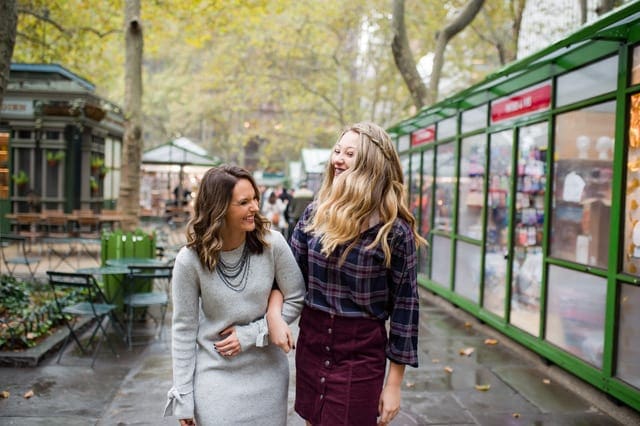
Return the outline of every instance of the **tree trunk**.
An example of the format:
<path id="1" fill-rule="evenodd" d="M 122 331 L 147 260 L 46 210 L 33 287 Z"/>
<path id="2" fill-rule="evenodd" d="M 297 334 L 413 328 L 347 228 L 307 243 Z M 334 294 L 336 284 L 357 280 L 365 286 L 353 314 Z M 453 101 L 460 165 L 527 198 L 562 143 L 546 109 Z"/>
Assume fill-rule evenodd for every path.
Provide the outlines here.
<path id="1" fill-rule="evenodd" d="M 124 101 L 125 125 L 121 171 L 121 182 L 118 202 L 124 217 L 122 228 L 131 232 L 138 224 L 140 177 L 142 143 L 142 68 L 143 46 L 143 32 L 140 19 L 140 0 L 125 0 L 125 88 Z"/>
<path id="2" fill-rule="evenodd" d="M 438 98 L 438 88 L 442 70 L 444 63 L 444 57 L 446 46 L 451 39 L 471 23 L 484 4 L 484 0 L 470 0 L 454 20 L 436 35 L 436 49 L 435 51 L 429 89 L 429 103 L 435 103 Z"/>
<path id="3" fill-rule="evenodd" d="M 516 60 L 517 56 L 520 32 L 521 32 L 522 21 L 524 9 L 525 9 L 527 0 L 513 0 L 511 3 L 512 10 L 511 13 L 513 18 L 512 33 L 512 37 L 513 41 L 510 56 L 505 57 L 505 64 Z"/>
<path id="4" fill-rule="evenodd" d="M 578 0 L 579 7 L 580 13 L 580 25 L 584 25 L 587 21 L 588 15 L 587 17 L 588 9 L 587 0 Z"/>
<path id="5" fill-rule="evenodd" d="M 2 104 L 9 78 L 10 66 L 16 39 L 17 24 L 18 20 L 17 7 L 17 0 L 4 0 L 0 2 L 0 107 Z"/>
<path id="6" fill-rule="evenodd" d="M 404 18 L 404 0 L 393 0 L 392 25 L 393 32 L 392 49 L 394 60 L 397 67 L 406 84 L 411 96 L 416 109 L 419 110 L 426 104 L 428 95 L 427 89 L 422 79 L 417 70 L 416 63 L 414 59 L 409 45 Z"/>

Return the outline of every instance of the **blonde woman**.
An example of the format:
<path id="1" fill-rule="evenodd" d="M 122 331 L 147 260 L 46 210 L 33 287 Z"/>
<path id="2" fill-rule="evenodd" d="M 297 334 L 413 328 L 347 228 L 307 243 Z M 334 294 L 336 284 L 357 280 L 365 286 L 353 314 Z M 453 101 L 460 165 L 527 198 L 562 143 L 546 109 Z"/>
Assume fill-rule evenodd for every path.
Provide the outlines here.
<path id="1" fill-rule="evenodd" d="M 416 246 L 425 241 L 417 234 L 415 219 L 408 209 L 401 165 L 389 135 L 378 125 L 371 123 L 358 123 L 347 128 L 334 146 L 323 183 L 315 201 L 306 210 L 293 232 L 290 245 L 304 276 L 307 291 L 300 321 L 300 333 L 296 348 L 296 412 L 311 425 L 365 425 L 388 424 L 397 414 L 400 407 L 400 389 L 406 364 L 415 367 L 418 363 L 417 347 L 419 308 L 416 279 Z M 276 323 L 279 312 L 274 298 L 270 310 Z M 385 378 L 387 359 L 390 364 Z M 385 325 L 387 319 L 389 323 L 388 334 Z"/>

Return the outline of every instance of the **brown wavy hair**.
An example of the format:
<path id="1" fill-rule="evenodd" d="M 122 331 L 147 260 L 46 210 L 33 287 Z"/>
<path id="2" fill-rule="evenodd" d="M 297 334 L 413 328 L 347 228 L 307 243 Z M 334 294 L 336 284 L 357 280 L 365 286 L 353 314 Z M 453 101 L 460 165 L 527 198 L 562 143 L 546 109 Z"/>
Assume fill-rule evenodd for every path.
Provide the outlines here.
<path id="1" fill-rule="evenodd" d="M 251 182 L 258 200 L 260 196 L 260 192 L 254 179 L 250 172 L 240 167 L 227 165 L 223 165 L 208 170 L 202 178 L 194 204 L 194 216 L 187 224 L 187 247 L 192 248 L 197 254 L 203 267 L 211 271 L 215 269 L 223 244 L 221 232 L 225 225 L 225 217 L 232 198 L 233 190 L 239 180 L 246 179 Z M 245 243 L 251 253 L 261 254 L 268 244 L 265 238 L 269 221 L 257 211 L 254 218 L 255 229 L 247 234 Z"/>
<path id="2" fill-rule="evenodd" d="M 349 252 L 357 243 L 362 230 L 369 228 L 369 218 L 377 214 L 382 225 L 375 239 L 367 248 L 370 249 L 381 243 L 385 258 L 385 266 L 390 267 L 391 253 L 387 237 L 397 217 L 406 221 L 412 229 L 417 246 L 426 242 L 418 233 L 415 219 L 409 209 L 401 164 L 390 137 L 384 129 L 374 123 L 362 122 L 347 127 L 342 133 L 338 141 L 348 132 L 356 132 L 359 136 L 355 164 L 337 177 L 331 159 L 327 163 L 324 180 L 318 193 L 314 215 L 305 229 L 320 237 L 323 255 L 328 256 L 340 245 L 349 243 L 339 262 L 343 263 Z"/>

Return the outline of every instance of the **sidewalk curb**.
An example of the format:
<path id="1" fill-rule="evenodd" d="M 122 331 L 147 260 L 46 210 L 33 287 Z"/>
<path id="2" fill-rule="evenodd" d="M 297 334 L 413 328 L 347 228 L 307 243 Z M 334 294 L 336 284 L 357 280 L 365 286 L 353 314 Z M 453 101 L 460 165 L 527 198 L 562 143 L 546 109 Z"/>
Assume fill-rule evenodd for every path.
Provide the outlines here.
<path id="1" fill-rule="evenodd" d="M 553 364 L 548 364 L 544 361 L 543 357 L 482 322 L 477 318 L 438 295 L 425 288 L 420 287 L 420 297 L 426 299 L 460 321 L 472 323 L 475 329 L 494 338 L 498 338 L 503 345 L 514 351 L 526 361 L 530 363 L 536 368 L 542 371 L 552 380 L 570 389 L 598 409 L 606 413 L 619 422 L 626 426 L 633 426 L 640 425 L 640 413 L 623 404 L 612 401 L 608 395 L 576 376 Z"/>

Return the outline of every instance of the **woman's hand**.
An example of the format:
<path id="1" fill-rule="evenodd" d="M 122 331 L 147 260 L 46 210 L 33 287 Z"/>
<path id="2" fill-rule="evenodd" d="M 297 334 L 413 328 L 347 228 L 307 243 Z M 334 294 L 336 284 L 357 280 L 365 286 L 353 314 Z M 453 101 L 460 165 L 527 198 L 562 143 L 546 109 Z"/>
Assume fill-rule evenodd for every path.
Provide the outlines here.
<path id="1" fill-rule="evenodd" d="M 391 385 L 385 385 L 380 396 L 379 407 L 379 416 L 378 425 L 383 426 L 388 424 L 398 413 L 400 408 L 401 394 L 401 390 L 399 386 Z"/>
<path id="2" fill-rule="evenodd" d="M 191 418 L 187 419 L 181 419 L 179 420 L 180 426 L 194 426 L 196 425 L 195 421 Z"/>
<path id="3" fill-rule="evenodd" d="M 284 302 L 284 296 L 279 290 L 275 289 L 271 291 L 268 302 L 268 308 L 266 316 L 270 342 L 281 348 L 286 353 L 295 348 L 295 343 L 290 329 L 288 325 L 281 315 L 282 309 Z"/>
<path id="4" fill-rule="evenodd" d="M 380 395 L 378 411 L 379 414 L 378 425 L 384 426 L 391 422 L 398 413 L 400 409 L 401 395 L 401 385 L 404 375 L 405 365 L 394 363 L 396 362 L 390 361 L 385 385 Z"/>
<path id="5" fill-rule="evenodd" d="M 231 326 L 220 332 L 220 336 L 225 336 L 224 339 L 214 343 L 214 349 L 221 354 L 226 357 L 231 357 L 236 355 L 240 353 L 242 349 L 238 338 L 235 330 L 235 326 Z"/>
<path id="6" fill-rule="evenodd" d="M 277 314 L 271 315 L 267 314 L 267 322 L 269 333 L 269 338 L 271 342 L 282 349 L 287 354 L 291 349 L 295 349 L 295 344 L 291 330 L 287 323 L 284 320 L 281 315 Z"/>

